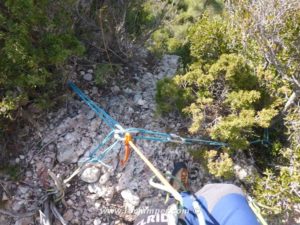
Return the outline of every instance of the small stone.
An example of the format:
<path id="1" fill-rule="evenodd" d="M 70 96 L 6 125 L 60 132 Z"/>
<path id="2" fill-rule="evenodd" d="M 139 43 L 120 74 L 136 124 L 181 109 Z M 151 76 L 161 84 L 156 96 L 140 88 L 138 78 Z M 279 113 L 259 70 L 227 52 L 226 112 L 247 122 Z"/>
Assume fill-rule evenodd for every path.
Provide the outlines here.
<path id="1" fill-rule="evenodd" d="M 29 217 L 25 218 L 22 218 L 16 221 L 15 224 L 16 225 L 30 225 L 32 221 L 32 218 L 27 218 Z"/>
<path id="2" fill-rule="evenodd" d="M 81 175 L 81 180 L 83 180 L 85 182 L 90 183 L 94 183 L 98 181 L 100 176 L 101 170 L 97 167 L 94 166 L 90 167 L 84 170 L 84 171 Z"/>
<path id="3" fill-rule="evenodd" d="M 70 209 L 69 209 L 64 213 L 63 218 L 67 221 L 71 221 L 73 219 L 74 215 L 72 210 Z"/>
<path id="4" fill-rule="evenodd" d="M 25 156 L 23 155 L 19 155 L 19 158 L 22 160 L 26 159 L 25 158 Z"/>
<path id="5" fill-rule="evenodd" d="M 247 171 L 243 168 L 238 165 L 235 165 L 234 168 L 236 175 L 240 180 L 245 180 L 245 179 L 248 175 Z"/>
<path id="6" fill-rule="evenodd" d="M 110 174 L 108 173 L 103 174 L 100 178 L 99 183 L 103 185 L 109 180 L 110 176 Z"/>
<path id="7" fill-rule="evenodd" d="M 75 142 L 78 138 L 78 133 L 75 132 L 69 133 L 63 138 L 70 143 L 71 143 Z"/>
<path id="8" fill-rule="evenodd" d="M 82 75 L 82 77 L 85 73 L 85 71 L 80 71 L 80 75 Z"/>
<path id="9" fill-rule="evenodd" d="M 143 99 L 142 98 L 141 94 L 136 94 L 134 97 L 134 102 L 136 103 L 140 102 L 138 101 Z"/>
<path id="10" fill-rule="evenodd" d="M 13 211 L 17 212 L 23 207 L 25 202 L 23 201 L 25 200 L 21 200 L 16 202 L 15 202 L 12 207 Z"/>
<path id="11" fill-rule="evenodd" d="M 136 195 L 132 193 L 129 189 L 125 189 L 127 190 L 123 190 L 121 193 L 122 198 L 123 197 L 125 203 L 129 203 L 134 206 L 138 206 L 140 202 L 140 198 Z"/>
<path id="12" fill-rule="evenodd" d="M 142 99 L 139 99 L 137 102 L 138 105 L 143 106 L 146 104 L 146 101 Z"/>
<path id="13" fill-rule="evenodd" d="M 86 73 L 83 77 L 84 80 L 88 81 L 92 81 L 93 77 L 94 76 L 90 73 Z"/>
<path id="14" fill-rule="evenodd" d="M 76 153 L 76 148 L 71 144 L 61 143 L 58 145 L 58 149 L 57 160 L 61 163 L 76 163 L 78 160 L 78 155 Z"/>
<path id="15" fill-rule="evenodd" d="M 92 74 L 93 73 L 93 69 L 89 69 L 87 72 Z"/>
<path id="16" fill-rule="evenodd" d="M 21 194 L 26 194 L 29 190 L 29 188 L 28 187 L 20 186 L 19 185 L 19 190 Z"/>
<path id="17" fill-rule="evenodd" d="M 52 159 L 48 157 L 46 159 L 45 157 L 45 162 L 50 163 L 52 162 Z"/>
<path id="18" fill-rule="evenodd" d="M 101 219 L 97 218 L 96 218 L 93 223 L 95 225 L 101 225 L 102 223 L 101 224 Z"/>
<path id="19" fill-rule="evenodd" d="M 87 117 L 86 115 L 87 119 L 92 120 L 96 115 L 94 111 L 90 110 L 87 115 Z"/>
<path id="20" fill-rule="evenodd" d="M 73 202 L 70 198 L 69 201 L 68 199 L 66 203 L 70 206 L 73 206 L 74 203 Z"/>
<path id="21" fill-rule="evenodd" d="M 98 92 L 98 88 L 96 87 L 92 87 L 92 92 L 91 90 L 92 95 L 96 95 Z"/>
<path id="22" fill-rule="evenodd" d="M 9 200 L 9 199 L 5 192 L 3 192 L 2 197 L 2 201 L 6 201 Z"/>
<path id="23" fill-rule="evenodd" d="M 54 144 L 50 144 L 48 147 L 49 151 L 54 151 L 55 147 L 55 145 Z"/>
<path id="24" fill-rule="evenodd" d="M 16 158 L 15 161 L 18 165 L 20 163 L 20 159 L 18 158 Z"/>
<path id="25" fill-rule="evenodd" d="M 113 86 L 111 89 L 111 91 L 114 93 L 112 94 L 116 94 L 120 92 L 120 88 L 117 86 Z"/>

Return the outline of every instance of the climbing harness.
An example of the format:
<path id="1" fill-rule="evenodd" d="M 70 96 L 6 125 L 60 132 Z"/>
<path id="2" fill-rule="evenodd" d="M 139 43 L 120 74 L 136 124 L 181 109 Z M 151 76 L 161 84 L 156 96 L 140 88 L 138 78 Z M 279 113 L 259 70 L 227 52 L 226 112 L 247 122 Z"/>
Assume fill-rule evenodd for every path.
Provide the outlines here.
<path id="1" fill-rule="evenodd" d="M 131 153 L 130 147 L 134 150 L 137 155 L 141 158 L 159 180 L 162 183 L 156 183 L 153 181 L 154 177 L 149 180 L 150 185 L 171 194 L 179 203 L 183 207 L 183 200 L 180 194 L 159 171 L 147 158 L 138 147 L 134 144 L 133 140 L 145 140 L 156 141 L 166 143 L 195 144 L 210 145 L 208 146 L 223 147 L 228 146 L 227 143 L 208 140 L 189 138 L 184 138 L 178 135 L 148 130 L 140 128 L 131 128 L 125 129 L 114 119 L 87 96 L 72 82 L 68 82 L 69 87 L 95 112 L 98 117 L 100 117 L 111 130 L 108 134 L 95 148 L 90 151 L 89 156 L 82 162 L 98 162 L 107 167 L 111 167 L 103 162 L 103 160 L 108 153 L 120 142 L 124 142 L 125 148 L 125 154 L 124 159 L 120 160 L 123 167 L 129 159 L 130 151 Z M 193 206 L 197 216 L 200 225 L 205 225 L 204 217 L 199 204 L 194 198 L 193 202 Z M 267 128 L 264 134 L 264 139 L 250 142 L 250 144 L 261 143 L 265 145 L 269 145 L 269 136 Z M 107 145 L 114 137 L 115 142 L 101 152 L 98 151 Z M 261 223 L 264 225 L 267 223 Z"/>

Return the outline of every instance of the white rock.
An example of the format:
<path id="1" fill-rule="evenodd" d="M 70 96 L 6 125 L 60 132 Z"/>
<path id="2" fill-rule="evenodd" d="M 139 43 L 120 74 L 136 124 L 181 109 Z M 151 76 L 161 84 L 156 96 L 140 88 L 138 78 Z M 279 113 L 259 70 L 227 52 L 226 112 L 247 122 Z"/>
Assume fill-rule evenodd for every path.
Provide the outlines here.
<path id="1" fill-rule="evenodd" d="M 88 189 L 91 193 L 95 193 L 95 196 L 91 196 L 94 200 L 99 198 L 103 198 L 108 202 L 110 202 L 115 192 L 115 188 L 113 187 L 109 187 L 100 185 L 97 183 L 92 184 L 88 185 Z"/>
<path id="2" fill-rule="evenodd" d="M 69 133 L 64 137 L 67 142 L 71 144 L 72 143 L 76 141 L 79 137 L 79 134 L 75 132 L 71 132 L 73 133 Z"/>
<path id="3" fill-rule="evenodd" d="M 131 192 L 131 190 L 127 189 L 125 191 L 124 189 L 121 193 L 122 198 L 123 198 L 125 203 L 128 203 L 134 206 L 138 206 L 140 202 L 140 200 L 139 196 L 136 195 Z"/>
<path id="4" fill-rule="evenodd" d="M 87 72 L 92 74 L 93 73 L 93 69 L 89 69 Z"/>
<path id="5" fill-rule="evenodd" d="M 84 76 L 83 75 L 86 73 L 84 71 L 80 71 L 80 75 Z"/>
<path id="6" fill-rule="evenodd" d="M 97 218 L 96 218 L 93 223 L 95 225 L 101 225 L 102 223 L 101 224 L 101 219 Z"/>
<path id="7" fill-rule="evenodd" d="M 94 183 L 98 181 L 100 176 L 101 172 L 100 168 L 93 166 L 91 167 L 90 167 L 84 170 L 82 174 L 81 175 L 81 180 L 83 180 L 85 182 L 90 183 Z"/>
<path id="8" fill-rule="evenodd" d="M 106 173 L 102 175 L 99 180 L 99 183 L 103 185 L 104 184 L 109 180 L 110 176 L 110 174 L 108 173 Z"/>
<path id="9" fill-rule="evenodd" d="M 140 99 L 142 99 L 142 95 L 140 94 L 136 94 L 134 97 L 134 102 L 137 104 Z"/>
<path id="10" fill-rule="evenodd" d="M 147 103 L 145 100 L 141 99 L 140 98 L 137 102 L 138 105 L 143 106 Z"/>
<path id="11" fill-rule="evenodd" d="M 90 73 L 86 73 L 83 77 L 83 79 L 87 81 L 91 81 L 93 79 L 93 75 Z"/>
<path id="12" fill-rule="evenodd" d="M 236 176 L 241 180 L 245 180 L 248 175 L 247 170 L 238 165 L 235 165 L 234 168 Z"/>

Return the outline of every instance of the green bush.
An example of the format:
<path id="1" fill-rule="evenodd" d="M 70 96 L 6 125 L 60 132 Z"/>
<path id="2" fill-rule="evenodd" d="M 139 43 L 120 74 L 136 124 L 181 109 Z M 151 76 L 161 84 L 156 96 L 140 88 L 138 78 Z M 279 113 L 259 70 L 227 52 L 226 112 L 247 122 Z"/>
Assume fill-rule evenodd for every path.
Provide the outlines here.
<path id="1" fill-rule="evenodd" d="M 63 67 L 66 63 L 68 58 L 73 55 L 79 55 L 83 53 L 84 48 L 76 38 L 72 30 L 72 16 L 71 11 L 65 10 L 73 5 L 72 1 L 46 1 L 18 0 L 14 1 L 8 0 L 0 2 L 0 51 L 1 55 L 0 62 L 0 122 L 1 126 L 5 124 L 4 120 L 12 117 L 12 113 L 29 102 L 34 104 L 53 97 L 56 93 L 57 84 L 62 84 L 64 75 L 63 71 Z"/>
<path id="2" fill-rule="evenodd" d="M 164 106 L 169 111 L 176 107 L 192 117 L 192 123 L 189 129 L 190 133 L 204 132 L 208 131 L 211 138 L 225 142 L 228 142 L 233 149 L 244 149 L 249 146 L 249 142 L 255 135 L 255 129 L 260 128 L 267 128 L 270 124 L 271 120 L 278 114 L 279 108 L 282 104 L 285 84 L 276 76 L 272 70 L 261 70 L 261 65 L 254 66 L 254 63 L 239 53 L 241 50 L 241 45 L 236 37 L 237 31 L 225 20 L 218 16 L 214 17 L 204 15 L 196 24 L 189 29 L 188 40 L 190 44 L 190 53 L 193 58 L 193 62 L 186 73 L 173 78 L 173 81 L 168 80 L 168 85 L 164 85 L 158 96 L 157 100 L 164 99 L 174 99 L 174 96 L 178 96 L 178 90 L 185 91 L 190 94 L 188 95 L 180 95 L 180 101 L 186 104 L 174 104 L 174 101 L 170 100 L 166 104 L 162 106 L 163 101 L 157 101 L 159 107 L 164 109 Z M 270 76 L 269 80 L 264 79 L 266 76 Z"/>
<path id="3" fill-rule="evenodd" d="M 189 104 L 192 99 L 192 96 L 188 89 L 183 89 L 177 86 L 175 82 L 171 79 L 169 78 L 165 78 L 157 82 L 157 90 L 156 95 L 157 109 L 159 113 L 164 114 L 168 113 L 174 110 L 174 109 L 178 109 L 180 113 L 185 106 Z"/>

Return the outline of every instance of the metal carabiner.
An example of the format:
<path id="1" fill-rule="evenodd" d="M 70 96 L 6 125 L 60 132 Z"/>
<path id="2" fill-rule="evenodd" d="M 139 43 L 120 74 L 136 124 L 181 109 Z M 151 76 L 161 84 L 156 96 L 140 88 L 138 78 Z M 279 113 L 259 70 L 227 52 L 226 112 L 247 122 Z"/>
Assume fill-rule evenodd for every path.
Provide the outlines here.
<path id="1" fill-rule="evenodd" d="M 131 152 L 130 148 L 130 144 L 128 144 L 132 141 L 132 137 L 130 133 L 125 133 L 124 143 L 125 145 L 125 152 L 124 159 L 120 161 L 121 165 L 124 166 L 125 164 L 129 159 L 130 154 Z"/>
<path id="2" fill-rule="evenodd" d="M 179 135 L 173 134 L 172 133 L 168 135 L 171 136 L 167 139 L 171 142 L 178 143 L 185 143 L 186 142 L 184 138 L 180 137 Z"/>

